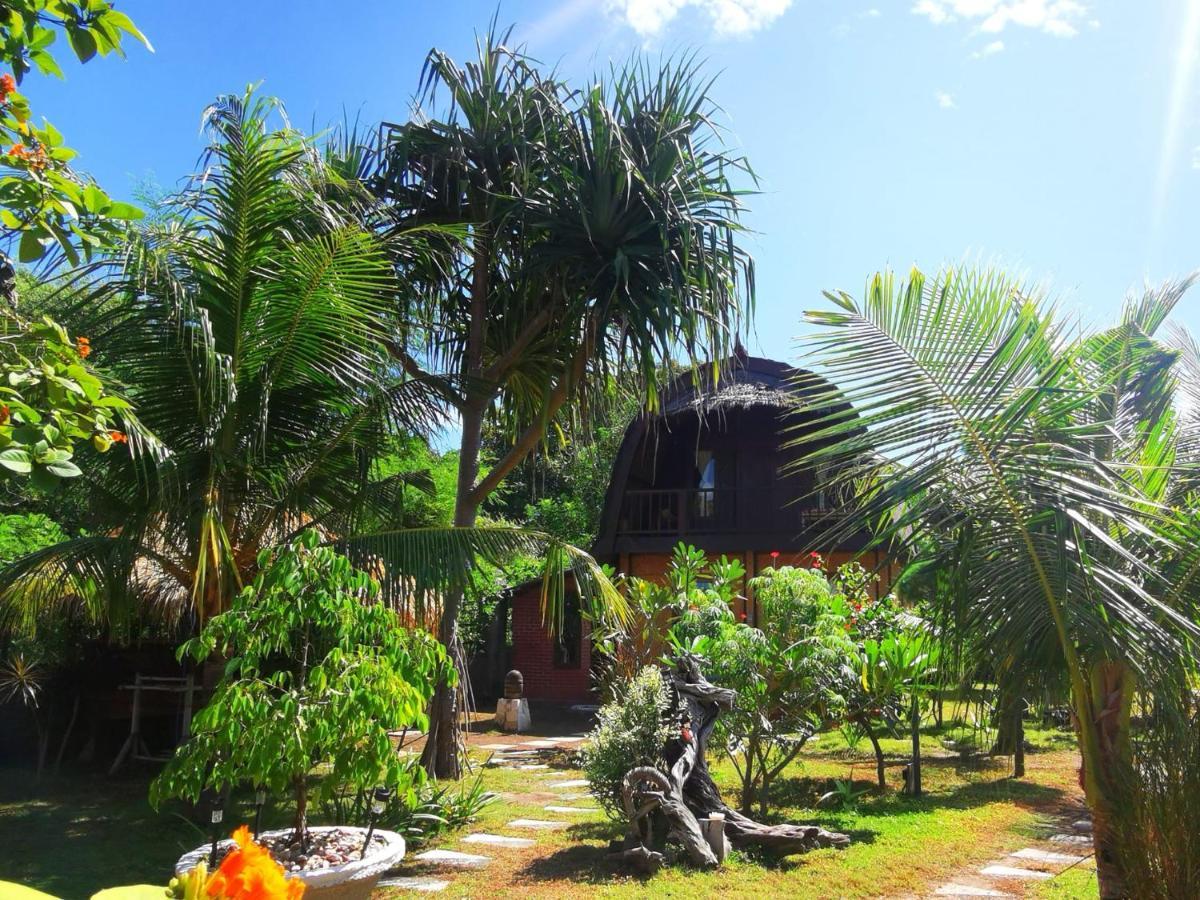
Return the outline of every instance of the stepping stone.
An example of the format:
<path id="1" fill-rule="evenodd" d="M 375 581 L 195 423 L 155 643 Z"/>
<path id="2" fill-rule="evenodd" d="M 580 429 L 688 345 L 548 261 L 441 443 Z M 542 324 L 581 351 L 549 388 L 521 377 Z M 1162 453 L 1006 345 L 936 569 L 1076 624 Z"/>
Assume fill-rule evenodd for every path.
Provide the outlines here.
<path id="1" fill-rule="evenodd" d="M 547 737 L 546 740 L 555 742 L 556 743 L 570 743 L 581 742 L 587 739 L 587 735 L 566 735 L 568 736 Z"/>
<path id="2" fill-rule="evenodd" d="M 1071 827 L 1077 832 L 1090 834 L 1094 828 L 1090 819 L 1082 819 L 1073 822 Z"/>
<path id="3" fill-rule="evenodd" d="M 1093 843 L 1089 836 L 1081 835 L 1055 834 L 1049 838 L 1049 842 L 1085 846 L 1089 846 Z"/>
<path id="4" fill-rule="evenodd" d="M 555 747 L 558 741 L 554 740 L 546 740 L 533 740 L 522 742 L 521 746 L 542 749 L 547 749 Z"/>
<path id="5" fill-rule="evenodd" d="M 1012 867 L 998 864 L 986 866 L 980 870 L 980 874 L 991 877 L 1019 879 L 1047 879 L 1052 877 L 1051 873 L 1016 867 Z"/>
<path id="6" fill-rule="evenodd" d="M 496 751 L 504 751 L 509 750 L 517 745 L 498 743 L 494 743 L 492 744 L 488 744 L 476 745 L 481 749 Z"/>
<path id="7" fill-rule="evenodd" d="M 550 805 L 543 807 L 548 811 L 563 814 L 586 814 L 600 811 L 599 808 L 591 807 L 574 807 Z"/>
<path id="8" fill-rule="evenodd" d="M 483 833 L 473 833 L 462 838 L 462 842 L 467 843 L 506 847 L 521 848 L 532 846 L 537 842 L 531 839 Z"/>
<path id="9" fill-rule="evenodd" d="M 425 877 L 393 877 L 380 880 L 377 884 L 377 888 L 387 888 L 423 892 L 439 892 L 445 890 L 451 882 Z"/>
<path id="10" fill-rule="evenodd" d="M 516 767 L 521 770 L 540 770 L 549 768 L 549 764 L 523 764 Z"/>
<path id="11" fill-rule="evenodd" d="M 1006 897 L 1010 895 L 988 888 L 953 883 L 949 883 L 937 889 L 934 893 L 939 896 L 966 897 Z"/>
<path id="12" fill-rule="evenodd" d="M 1086 857 L 1053 852 L 1032 848 L 1025 848 L 1010 855 L 1014 857 L 1046 863 L 1076 863 L 1082 861 Z"/>
<path id="13" fill-rule="evenodd" d="M 595 704 L 577 704 L 570 707 L 569 708 L 571 712 L 584 713 L 594 713 L 599 710 L 599 706 Z"/>
<path id="14" fill-rule="evenodd" d="M 434 849 L 415 855 L 413 859 L 426 863 L 455 868 L 480 868 L 489 864 L 492 860 L 488 856 L 464 853 L 450 850 Z"/>
<path id="15" fill-rule="evenodd" d="M 555 830 L 565 828 L 569 824 L 565 822 L 528 819 L 519 819 L 508 822 L 507 828 L 519 828 L 537 830 Z"/>
<path id="16" fill-rule="evenodd" d="M 550 784 L 549 787 L 554 788 L 568 788 L 587 787 L 590 783 L 585 779 L 573 779 Z"/>

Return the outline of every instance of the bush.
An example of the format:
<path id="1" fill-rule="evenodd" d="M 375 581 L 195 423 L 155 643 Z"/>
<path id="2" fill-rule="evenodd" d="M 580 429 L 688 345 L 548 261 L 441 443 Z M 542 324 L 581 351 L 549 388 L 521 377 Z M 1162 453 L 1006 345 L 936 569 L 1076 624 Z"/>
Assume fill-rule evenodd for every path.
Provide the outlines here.
<path id="1" fill-rule="evenodd" d="M 622 780 L 630 769 L 639 766 L 663 767 L 662 750 L 672 730 L 666 715 L 668 701 L 667 690 L 661 671 L 657 667 L 647 666 L 641 670 L 616 698 L 602 707 L 598 715 L 598 722 L 582 750 L 583 768 L 592 792 L 609 815 L 615 818 L 624 818 L 622 799 Z"/>

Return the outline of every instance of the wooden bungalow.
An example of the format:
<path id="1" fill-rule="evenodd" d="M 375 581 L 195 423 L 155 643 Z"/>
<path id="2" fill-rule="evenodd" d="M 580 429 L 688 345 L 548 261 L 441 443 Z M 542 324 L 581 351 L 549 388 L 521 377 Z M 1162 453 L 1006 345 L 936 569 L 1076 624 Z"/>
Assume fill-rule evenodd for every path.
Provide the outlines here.
<path id="1" fill-rule="evenodd" d="M 864 547 L 865 535 L 852 535 L 835 547 L 817 545 L 817 538 L 840 513 L 838 498 L 822 487 L 822 471 L 790 465 L 805 448 L 787 446 L 803 433 L 805 418 L 813 416 L 812 399 L 829 385 L 778 361 L 738 354 L 724 364 L 715 380 L 707 367 L 698 379 L 688 372 L 667 387 L 655 412 L 646 411 L 629 425 L 613 467 L 593 556 L 624 573 L 651 579 L 662 576 L 675 546 L 682 541 L 715 556 L 722 554 L 740 559 L 751 577 L 770 565 L 808 565 L 812 551 L 820 552 L 833 568 L 857 554 Z M 590 627 L 570 601 L 562 634 L 552 638 L 543 626 L 537 584 L 518 589 L 512 600 L 512 666 L 523 673 L 527 697 L 568 702 L 584 702 L 592 695 Z M 737 601 L 750 624 L 756 619 L 753 597 Z M 864 564 L 878 564 L 879 558 L 870 553 Z"/>

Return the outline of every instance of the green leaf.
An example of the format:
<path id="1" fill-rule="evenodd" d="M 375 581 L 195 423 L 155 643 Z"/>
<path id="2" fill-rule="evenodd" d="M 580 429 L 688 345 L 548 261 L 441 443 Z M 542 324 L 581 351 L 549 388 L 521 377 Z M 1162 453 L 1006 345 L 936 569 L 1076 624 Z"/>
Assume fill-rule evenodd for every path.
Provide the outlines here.
<path id="1" fill-rule="evenodd" d="M 68 26 L 67 35 L 70 44 L 80 62 L 85 63 L 94 57 L 97 51 L 97 40 L 90 30 L 77 26 Z"/>
<path id="2" fill-rule="evenodd" d="M 30 263 L 41 258 L 44 252 L 43 240 L 39 237 L 40 231 L 28 230 L 23 233 L 19 245 L 18 257 L 21 262 Z"/>
<path id="3" fill-rule="evenodd" d="M 107 210 L 106 214 L 109 218 L 123 220 L 137 220 L 143 218 L 145 214 L 143 210 L 132 204 L 119 201 L 112 201 Z"/>
<path id="4" fill-rule="evenodd" d="M 69 460 L 62 460 L 55 462 L 46 464 L 45 469 L 59 478 L 71 478 L 79 476 L 83 473 L 74 463 Z"/>
<path id="5" fill-rule="evenodd" d="M 0 452 L 0 466 L 18 474 L 29 474 L 32 470 L 32 464 L 29 454 L 26 450 L 14 447 L 10 447 Z"/>

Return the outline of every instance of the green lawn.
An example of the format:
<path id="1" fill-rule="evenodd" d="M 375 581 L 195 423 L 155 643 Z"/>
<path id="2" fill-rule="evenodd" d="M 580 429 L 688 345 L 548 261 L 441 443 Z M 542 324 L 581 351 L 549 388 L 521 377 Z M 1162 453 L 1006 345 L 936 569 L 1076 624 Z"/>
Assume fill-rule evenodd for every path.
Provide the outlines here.
<path id="1" fill-rule="evenodd" d="M 736 852 L 723 869 L 706 873 L 674 865 L 651 879 L 636 878 L 610 864 L 606 857 L 608 840 L 621 836 L 621 827 L 601 814 L 579 815 L 565 831 L 533 833 L 538 846 L 525 850 L 483 849 L 496 860 L 484 871 L 455 873 L 444 896 L 553 897 L 699 896 L 833 898 L 912 896 L 1028 842 L 1038 821 L 1075 796 L 1075 758 L 1058 732 L 1031 732 L 1030 739 L 1040 750 L 1028 755 L 1029 776 L 1022 780 L 1007 779 L 1006 760 L 970 765 L 948 756 L 933 733 L 923 736 L 924 753 L 942 758 L 925 760 L 926 797 L 916 801 L 899 793 L 899 763 L 909 748 L 903 739 L 888 739 L 890 790 L 866 795 L 852 811 L 814 811 L 811 805 L 838 778 L 853 778 L 857 788 L 873 786 L 874 760 L 862 743 L 851 752 L 839 735 L 825 735 L 791 767 L 777 786 L 772 818 L 814 823 L 850 834 L 854 844 L 846 851 L 820 851 L 778 862 L 750 859 Z M 149 771 L 109 779 L 101 774 L 50 779 L 33 793 L 26 772 L 0 769 L 0 879 L 24 883 L 65 898 L 85 898 L 101 886 L 139 882 L 163 883 L 179 853 L 205 841 L 205 831 L 187 819 L 181 806 L 155 814 L 145 800 Z M 503 798 L 486 809 L 473 829 L 521 835 L 505 826 L 514 818 L 556 818 L 541 807 L 564 801 L 550 783 L 580 776 L 565 755 L 552 772 L 485 768 L 485 783 Z M 1095 875 L 1083 866 L 1032 890 L 1054 900 L 1095 897 Z M 714 776 L 733 801 L 736 777 L 729 763 L 715 764 Z M 225 814 L 228 823 L 248 820 L 253 813 L 244 800 Z M 447 836 L 430 845 L 480 852 L 480 848 L 458 844 L 460 834 Z M 285 814 L 278 810 L 265 824 L 281 824 Z M 589 799 L 577 799 L 567 805 L 590 806 Z M 480 764 L 487 754 L 471 752 Z"/>

